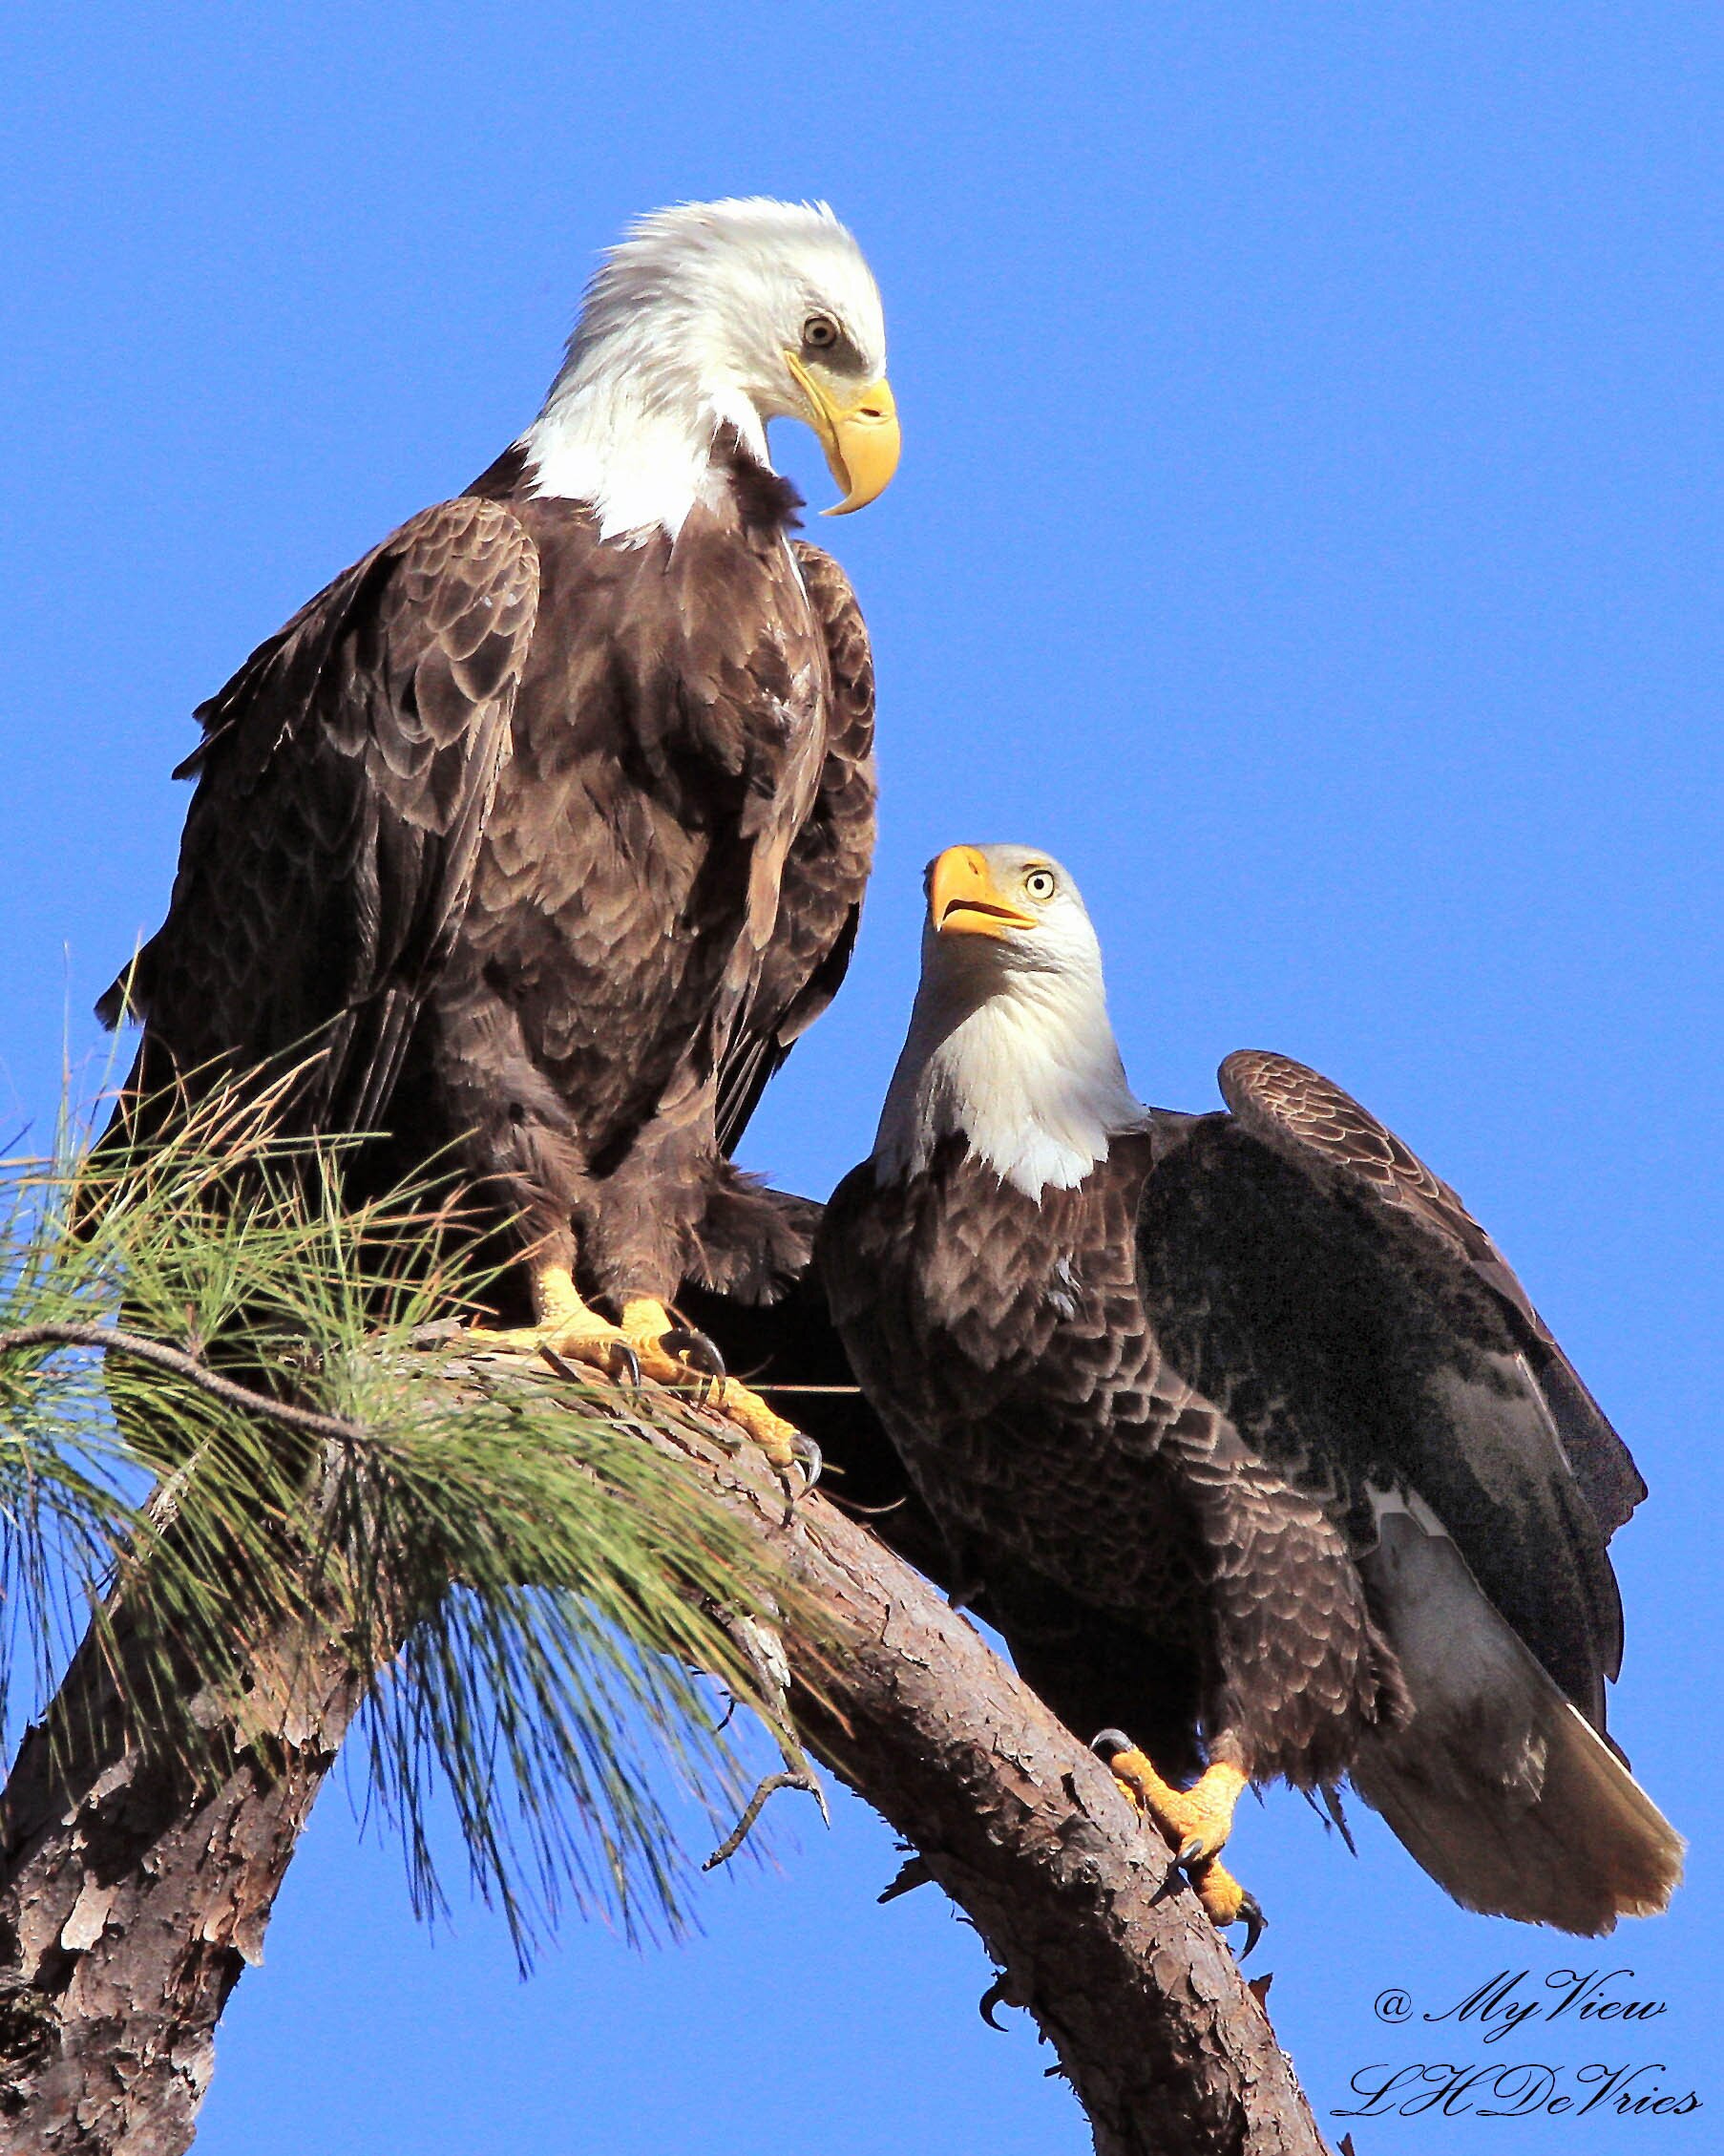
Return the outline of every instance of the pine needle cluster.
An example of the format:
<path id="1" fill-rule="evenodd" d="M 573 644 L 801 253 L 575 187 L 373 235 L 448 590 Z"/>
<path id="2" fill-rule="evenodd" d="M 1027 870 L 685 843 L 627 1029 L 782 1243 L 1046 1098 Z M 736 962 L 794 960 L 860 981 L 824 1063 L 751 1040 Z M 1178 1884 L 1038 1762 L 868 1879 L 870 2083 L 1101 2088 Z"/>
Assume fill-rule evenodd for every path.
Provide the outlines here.
<path id="1" fill-rule="evenodd" d="M 174 1752 L 189 1774 L 219 1777 L 239 1743 L 266 1746 L 293 1688 L 292 1665 L 344 1659 L 367 1691 L 360 1734 L 369 1796 L 401 1829 L 416 1907 L 442 1907 L 432 1811 L 450 1802 L 475 1885 L 505 1911 L 523 1957 L 567 1906 L 649 1934 L 685 1921 L 687 1868 L 675 1824 L 691 1789 L 714 1817 L 736 1801 L 735 1763 L 712 1726 L 712 1680 L 775 1719 L 741 1638 L 746 1620 L 789 1615 L 790 1595 L 757 1538 L 677 1459 L 642 1441 L 644 1406 L 554 1378 L 450 1367 L 460 1342 L 427 1345 L 425 1330 L 484 1286 L 461 1269 L 454 1201 L 429 1184 L 354 1208 L 342 1196 L 342 1148 L 273 1136 L 270 1100 L 221 1090 L 156 1128 L 147 1148 L 57 1146 L 53 1157 L 0 1165 L 0 1704 L 40 1713 L 78 1633 L 106 1654 L 132 1744 Z"/>

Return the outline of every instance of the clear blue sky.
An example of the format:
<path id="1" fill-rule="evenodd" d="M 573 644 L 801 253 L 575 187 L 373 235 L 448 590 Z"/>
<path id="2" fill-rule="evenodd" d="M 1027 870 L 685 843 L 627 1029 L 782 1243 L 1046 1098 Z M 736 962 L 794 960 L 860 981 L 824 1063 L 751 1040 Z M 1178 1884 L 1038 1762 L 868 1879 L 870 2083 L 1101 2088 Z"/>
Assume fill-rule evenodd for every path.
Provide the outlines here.
<path id="1" fill-rule="evenodd" d="M 749 1160 L 818 1194 L 866 1149 L 914 984 L 920 863 L 954 839 L 1032 839 L 1080 877 L 1110 956 L 1116 1023 L 1140 1093 L 1201 1108 L 1230 1047 L 1275 1046 L 1330 1071 L 1413 1141 L 1490 1225 L 1640 1459 L 1653 1497 L 1616 1545 L 1629 1630 L 1614 1727 L 1694 1850 L 1676 1913 L 1593 1948 L 1459 1913 L 1367 1815 L 1356 1863 L 1284 1791 L 1241 1810 L 1236 1865 L 1269 1908 L 1275 2022 L 1324 2112 L 1373 2061 L 1485 2056 L 1473 2037 L 1383 2029 L 1371 2001 L 1392 1983 L 1437 2008 L 1499 1970 L 1633 1969 L 1615 1990 L 1670 2002 L 1642 2032 L 1558 2024 L 1520 2055 L 1556 2064 L 1663 2062 L 1650 2082 L 1708 2099 L 1699 2118 L 1546 2122 L 1565 2149 L 1700 2146 L 1718 2122 L 1718 1433 L 1719 123 L 1724 26 L 1698 7 L 1481 4 L 997 9 L 615 5 L 55 8 L 15 0 L 5 16 L 4 452 L 0 1107 L 47 1119 L 68 1019 L 74 1056 L 95 1041 L 89 1004 L 164 905 L 185 796 L 166 775 L 193 740 L 189 710 L 312 590 L 405 516 L 461 486 L 533 415 L 596 251 L 636 212 L 674 199 L 749 191 L 830 197 L 869 248 L 885 294 L 906 447 L 899 481 L 869 513 L 825 530 L 863 595 L 879 660 L 883 830 L 875 886 L 851 982 L 750 1131 Z M 781 1865 L 710 1886 L 700 1944 L 645 1956 L 577 1929 L 522 1987 L 499 1923 L 468 1906 L 435 1941 L 408 1917 L 398 1858 L 329 1790 L 227 2019 L 201 2147 L 218 2156 L 305 2150 L 569 2151 L 1079 2152 L 1087 2136 L 1027 2032 L 991 2036 L 975 2015 L 989 1971 L 976 1940 L 928 1891 L 878 1911 L 892 1840 L 856 1804 L 780 1840 Z M 1535 2125 L 1393 2120 L 1355 2127 L 1368 2156 L 1536 2139 Z M 780 450 L 818 504 L 830 497 L 814 444 L 786 432 Z"/>

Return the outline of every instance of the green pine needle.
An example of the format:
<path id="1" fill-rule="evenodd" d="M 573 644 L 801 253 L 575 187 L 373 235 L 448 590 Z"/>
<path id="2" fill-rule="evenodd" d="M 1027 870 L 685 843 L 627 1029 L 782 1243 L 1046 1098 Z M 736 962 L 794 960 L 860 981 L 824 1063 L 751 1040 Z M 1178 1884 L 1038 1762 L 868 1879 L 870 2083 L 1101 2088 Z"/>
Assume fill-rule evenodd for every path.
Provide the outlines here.
<path id="1" fill-rule="evenodd" d="M 75 1636 L 89 1625 L 108 1654 L 134 1743 L 174 1753 L 192 1776 L 219 1775 L 239 1731 L 266 1746 L 284 1651 L 327 1657 L 332 1641 L 368 1683 L 362 1723 L 368 1791 L 401 1832 L 416 1907 L 445 1905 L 430 1817 L 439 1790 L 451 1801 L 473 1880 L 505 1913 L 523 1959 L 567 1907 L 645 1934 L 684 1924 L 689 1870 L 672 1823 L 692 1790 L 715 1818 L 738 1800 L 736 1763 L 711 1728 L 711 1678 L 773 1717 L 730 1625 L 749 1613 L 808 1620 L 759 1543 L 681 1463 L 649 1446 L 606 1395 L 541 1378 L 487 1382 L 422 1343 L 426 1321 L 471 1303 L 486 1283 L 458 1272 L 457 1209 L 429 1184 L 349 1212 L 340 1199 L 340 1149 L 272 1137 L 269 1102 L 220 1089 L 129 1154 L 108 1146 L 0 1167 L 0 1712 L 23 1690 L 39 1715 Z M 260 1391 L 292 1405 L 281 1415 L 243 1404 Z M 113 1643 L 123 1606 L 129 1646 Z M 241 1393 L 217 1397 L 211 1372 Z"/>

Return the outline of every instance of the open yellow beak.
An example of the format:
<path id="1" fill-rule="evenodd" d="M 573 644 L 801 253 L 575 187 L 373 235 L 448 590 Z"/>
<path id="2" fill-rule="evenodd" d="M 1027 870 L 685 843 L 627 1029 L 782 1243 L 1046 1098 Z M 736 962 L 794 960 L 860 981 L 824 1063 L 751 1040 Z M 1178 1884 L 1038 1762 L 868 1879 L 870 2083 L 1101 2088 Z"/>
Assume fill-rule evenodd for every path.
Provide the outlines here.
<path id="1" fill-rule="evenodd" d="M 845 497 L 823 515 L 850 514 L 875 499 L 892 480 L 900 456 L 900 433 L 893 391 L 885 377 L 856 390 L 805 365 L 797 353 L 785 352 L 786 363 L 809 402 L 810 421 L 822 445 L 832 476 Z"/>
<path id="2" fill-rule="evenodd" d="M 977 848 L 957 845 L 942 852 L 932 864 L 929 876 L 929 917 L 932 927 L 940 935 L 966 934 L 1003 938 L 1010 928 L 1030 929 L 1038 925 L 1037 918 L 1007 902 L 995 885 L 986 861 Z"/>

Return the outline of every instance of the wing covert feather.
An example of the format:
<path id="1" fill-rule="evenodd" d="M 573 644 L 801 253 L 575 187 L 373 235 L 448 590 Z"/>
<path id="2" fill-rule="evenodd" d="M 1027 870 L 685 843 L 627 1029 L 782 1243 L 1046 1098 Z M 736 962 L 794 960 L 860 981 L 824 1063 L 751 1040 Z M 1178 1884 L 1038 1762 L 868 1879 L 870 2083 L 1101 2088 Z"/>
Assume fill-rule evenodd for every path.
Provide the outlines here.
<path id="1" fill-rule="evenodd" d="M 1430 1257 L 1449 1256 L 1458 1281 L 1463 1273 L 1515 1315 L 1524 1331 L 1524 1346 L 1572 1469 L 1607 1537 L 1627 1521 L 1648 1491 L 1630 1455 L 1540 1316 L 1505 1258 L 1453 1189 L 1440 1178 L 1397 1136 L 1342 1089 L 1308 1067 L 1270 1051 L 1245 1050 L 1229 1055 L 1218 1073 L 1222 1095 L 1240 1124 L 1305 1173 L 1333 1189 L 1345 1187 L 1423 1239 Z"/>
<path id="2" fill-rule="evenodd" d="M 1608 1531 L 1566 1448 L 1562 1419 L 1544 1380 L 1558 1351 L 1497 1285 L 1501 1258 L 1448 1188 L 1338 1089 L 1285 1058 L 1230 1058 L 1223 1079 L 1234 1114 L 1205 1117 L 1171 1132 L 1146 1185 L 1137 1223 L 1141 1286 L 1158 1337 L 1182 1373 L 1228 1412 L 1251 1446 L 1345 1519 L 1357 1556 L 1377 1546 L 1375 1505 L 1404 1491 L 1427 1504 L 1458 1545 L 1481 1588 L 1571 1700 L 1602 1727 L 1605 1681 L 1621 1665 L 1621 1605 L 1605 1549 Z M 1638 1488 L 1626 1448 L 1603 1427 Z M 1484 1242 L 1495 1264 L 1473 1261 Z"/>
<path id="3" fill-rule="evenodd" d="M 538 564 L 530 537 L 503 506 L 467 497 L 423 511 L 310 601 L 199 712 L 205 740 L 176 774 L 198 778 L 166 922 L 97 1008 L 110 1025 L 131 1014 L 145 1022 L 144 1084 L 213 1065 L 246 1069 L 317 1040 L 325 1046 L 318 1078 L 303 1110 L 313 1129 L 362 1129 L 386 1107 L 410 1024 L 464 910 L 498 773 L 509 752 L 512 704 L 537 612 Z"/>
<path id="4" fill-rule="evenodd" d="M 829 659 L 830 695 L 825 753 L 816 802 L 785 860 L 774 937 L 746 1015 L 732 1036 L 720 1068 L 717 1120 L 718 1141 L 727 1153 L 740 1139 L 767 1085 L 798 1039 L 831 1002 L 849 966 L 873 854 L 874 832 L 874 675 L 867 629 L 851 586 L 840 565 L 821 549 L 798 540 L 792 547 L 805 588 L 823 631 Z"/>

